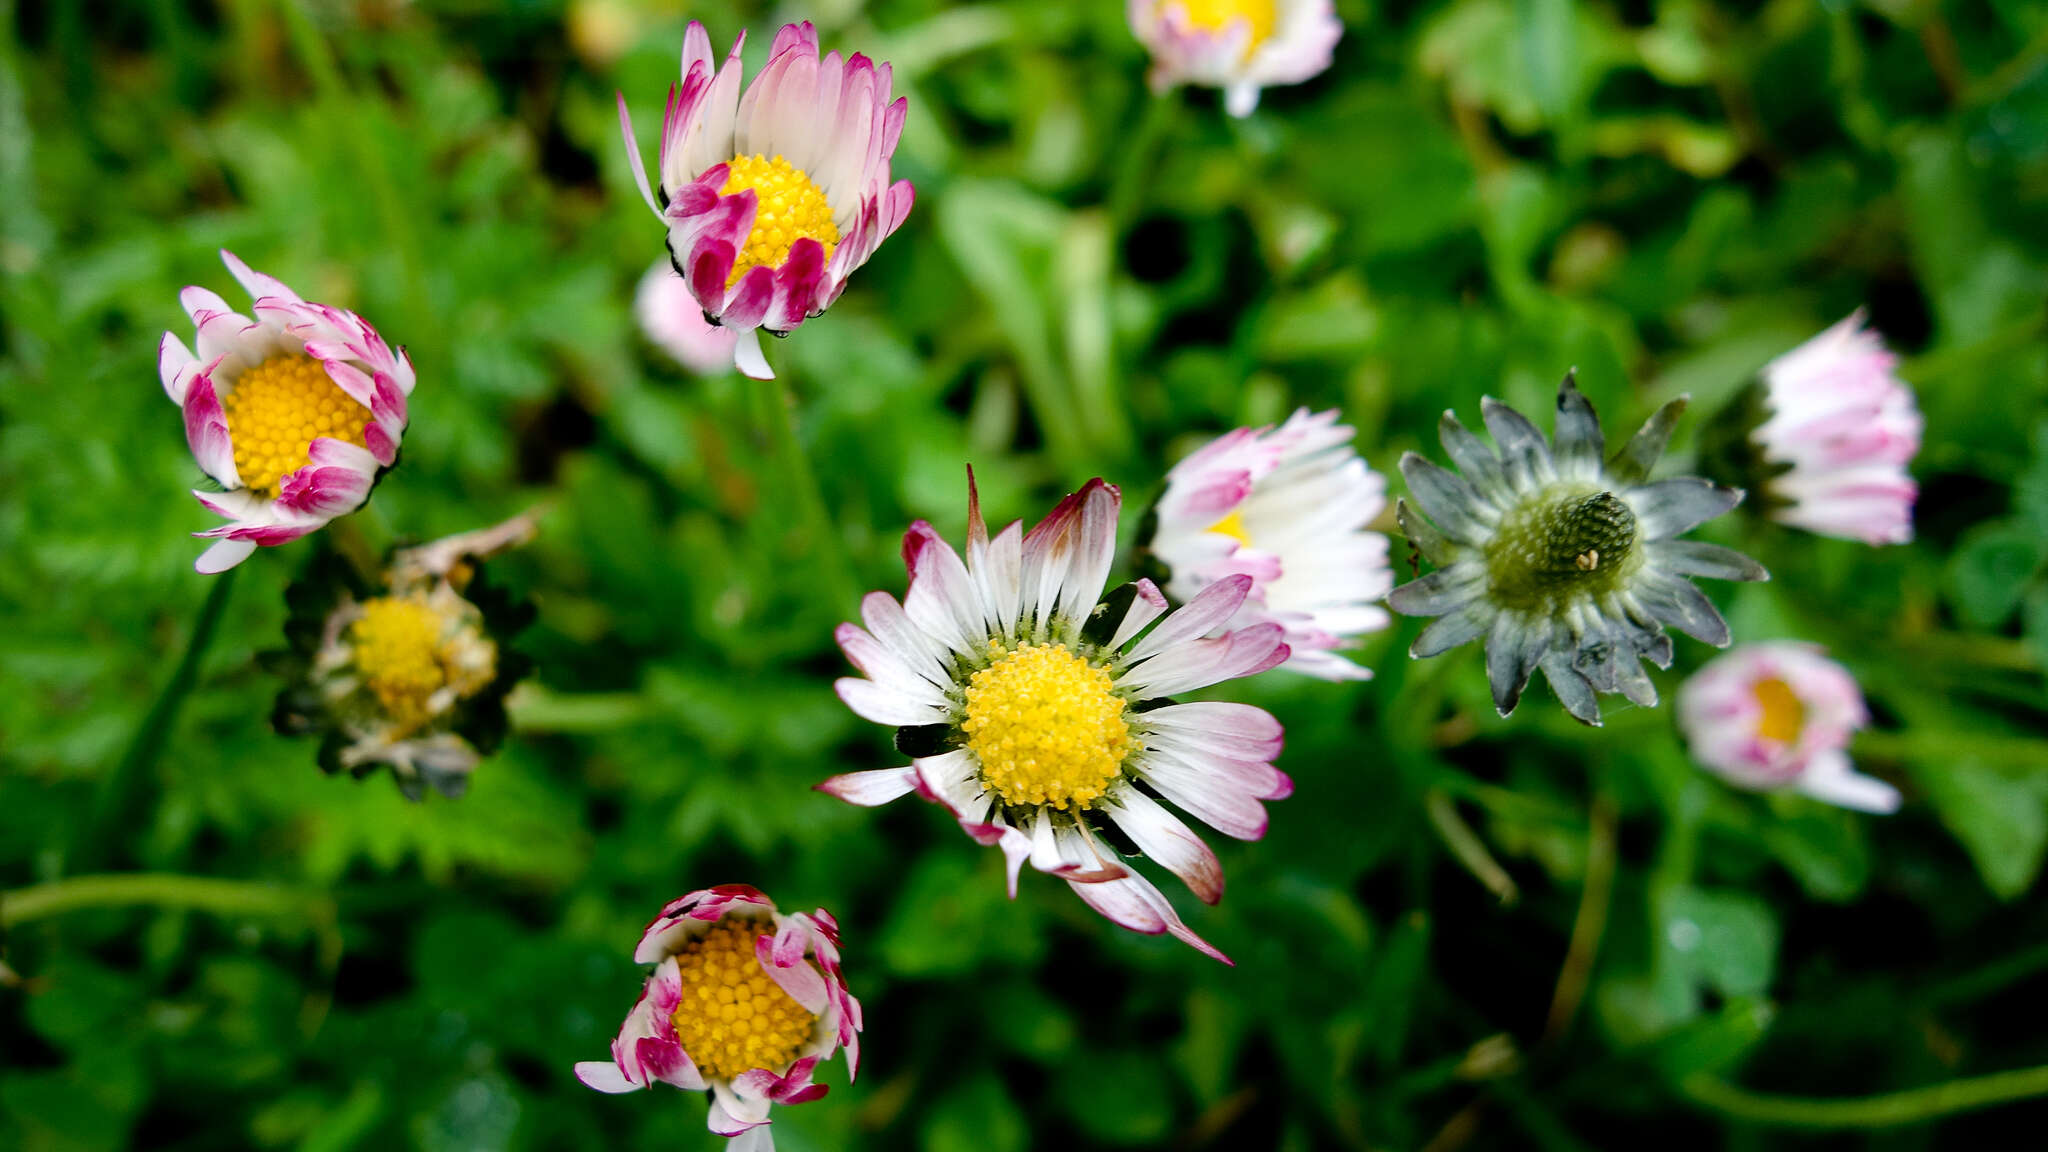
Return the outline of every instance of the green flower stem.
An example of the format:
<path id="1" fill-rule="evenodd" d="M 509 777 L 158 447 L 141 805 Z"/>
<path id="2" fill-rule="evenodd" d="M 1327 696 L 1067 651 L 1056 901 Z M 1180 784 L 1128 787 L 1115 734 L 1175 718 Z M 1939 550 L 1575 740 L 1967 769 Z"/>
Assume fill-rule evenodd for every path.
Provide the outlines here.
<path id="1" fill-rule="evenodd" d="M 0 893 L 0 928 L 12 929 L 18 925 L 79 910 L 137 905 L 211 913 L 215 915 L 296 918 L 319 922 L 324 909 L 328 921 L 332 920 L 331 902 L 326 897 L 272 884 L 163 873 L 113 873 L 78 876 Z"/>
<path id="2" fill-rule="evenodd" d="M 144 782 L 197 679 L 201 662 L 227 606 L 239 566 L 214 576 L 180 659 L 112 771 L 102 779 L 90 817 L 68 857 L 68 869 L 77 872 L 105 866 L 115 847 L 131 843 L 137 814 L 152 792 Z"/>
<path id="3" fill-rule="evenodd" d="M 1512 879 L 1495 860 L 1477 833 L 1459 816 L 1449 795 L 1440 788 L 1431 788 L 1424 796 L 1425 810 L 1432 824 L 1454 858 L 1505 905 L 1514 903 L 1518 896 L 1518 889 Z"/>
<path id="4" fill-rule="evenodd" d="M 643 694 L 631 692 L 605 693 L 557 693 L 530 681 L 517 686 L 505 701 L 512 727 L 525 732 L 586 733 L 614 731 L 648 721 L 656 716 L 657 710 L 653 701 Z"/>
<path id="5" fill-rule="evenodd" d="M 769 464 L 778 482 L 786 486 L 802 524 L 809 558 L 815 563 L 833 612 L 853 613 L 862 594 L 847 555 L 843 535 L 827 508 L 817 475 L 797 436 L 795 423 L 796 401 L 784 376 L 774 380 L 755 382 L 769 439 Z"/>
<path id="6" fill-rule="evenodd" d="M 1885 1128 L 1920 1123 L 1948 1115 L 2048 1095 L 2048 1066 L 2039 1066 L 1875 1096 L 1844 1098 L 1812 1098 L 1755 1093 L 1705 1073 L 1690 1076 L 1680 1084 L 1681 1091 L 1696 1102 L 1731 1117 L 1767 1124 L 1814 1128 Z"/>
<path id="7" fill-rule="evenodd" d="M 1177 89 L 1162 93 L 1148 93 L 1143 96 L 1144 108 L 1137 125 L 1126 139 L 1110 183 L 1107 202 L 1113 240 L 1120 240 L 1133 223 L 1146 187 L 1158 174 L 1158 152 L 1169 134 L 1182 102 L 1182 95 Z"/>
<path id="8" fill-rule="evenodd" d="M 1610 910 L 1616 866 L 1617 811 L 1614 800 L 1604 785 L 1597 789 L 1590 807 L 1588 839 L 1581 901 L 1576 915 L 1565 961 L 1560 970 L 1546 1022 L 1544 1040 L 1554 1042 L 1565 1036 L 1588 988 Z"/>

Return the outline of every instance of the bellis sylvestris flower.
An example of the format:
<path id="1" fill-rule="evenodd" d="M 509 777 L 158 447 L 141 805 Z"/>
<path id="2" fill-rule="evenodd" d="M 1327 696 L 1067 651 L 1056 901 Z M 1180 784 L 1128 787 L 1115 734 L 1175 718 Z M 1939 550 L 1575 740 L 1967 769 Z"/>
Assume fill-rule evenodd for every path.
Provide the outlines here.
<path id="1" fill-rule="evenodd" d="M 818 787 L 856 805 L 879 805 L 913 791 L 947 808 L 975 841 L 1003 849 L 1013 897 L 1022 863 L 1064 879 L 1093 908 L 1121 926 L 1145 933 L 1168 932 L 1218 960 L 1228 959 L 1186 927 L 1159 889 L 1125 865 L 1098 837 L 1096 820 L 1106 819 L 1210 904 L 1221 898 L 1224 880 L 1214 852 L 1154 798 L 1163 798 L 1227 835 L 1248 840 L 1262 836 L 1268 823 L 1261 802 L 1289 796 L 1292 782 L 1271 765 L 1282 746 L 1281 727 L 1266 711 L 1234 702 L 1171 703 L 1167 697 L 1273 667 L 1289 655 L 1280 624 L 1256 624 L 1211 636 L 1239 610 L 1254 582 L 1244 574 L 1220 578 L 1175 612 L 1149 579 L 1127 585 L 1098 606 L 1114 554 L 1120 494 L 1098 478 L 1067 498 L 1027 535 L 1015 521 L 991 540 L 971 480 L 966 563 L 925 521 L 912 525 L 904 544 L 910 584 L 903 602 L 874 591 L 861 604 L 866 628 L 842 624 L 836 638 L 863 678 L 840 679 L 840 697 L 863 718 L 898 727 L 896 742 L 911 766 L 835 776 Z"/>
<path id="2" fill-rule="evenodd" d="M 805 1103 L 826 1095 L 828 1087 L 811 1081 L 816 1065 L 844 1048 L 850 1077 L 857 1073 L 862 1007 L 849 993 L 840 966 L 837 921 L 827 912 L 781 914 L 767 897 L 751 886 L 732 884 L 690 893 L 670 903 L 643 933 L 634 961 L 656 966 L 612 1046 L 612 1060 L 579 1062 L 574 1069 L 582 1083 L 606 1093 L 625 1093 L 663 1082 L 685 1090 L 710 1092 L 709 1130 L 733 1138 L 732 1152 L 771 1152 L 770 1107 Z"/>
<path id="3" fill-rule="evenodd" d="M 404 350 L 393 350 L 365 321 L 351 312 L 305 301 L 278 279 L 253 271 L 227 250 L 221 252 L 228 269 L 254 299 L 253 319 L 235 312 L 215 292 L 195 286 L 184 289 L 180 301 L 196 326 L 196 355 L 170 331 L 160 341 L 159 370 L 166 393 L 183 411 L 188 443 L 200 468 L 221 485 L 222 491 L 194 490 L 199 503 L 232 522 L 195 535 L 218 540 L 194 564 L 198 572 L 215 574 L 238 565 L 259 546 L 279 545 L 303 536 L 365 504 L 377 475 L 396 461 L 415 377 Z"/>
<path id="4" fill-rule="evenodd" d="M 1776 466 L 1764 489 L 1770 515 L 1781 522 L 1819 534 L 1863 541 L 1875 545 L 1911 541 L 1916 484 L 1906 469 L 1919 447 L 1923 422 L 1910 388 L 1893 374 L 1898 357 L 1886 349 L 1877 334 L 1863 327 L 1860 311 L 1767 365 L 1762 374 L 1765 417 L 1750 436 L 1767 464 Z"/>
<path id="5" fill-rule="evenodd" d="M 1328 69 L 1342 27 L 1331 0 L 1128 0 L 1128 19 L 1134 34 L 1152 55 L 1151 85 L 1159 92 L 1181 83 L 1217 87 L 1224 91 L 1226 109 L 1232 116 L 1245 117 L 1255 109 L 1263 87 L 1300 83 Z"/>
<path id="6" fill-rule="evenodd" d="M 1680 686 L 1677 717 L 1695 759 L 1736 786 L 1757 790 L 1791 789 L 1842 807 L 1877 813 L 1894 812 L 1901 798 L 1890 784 L 1855 772 L 1845 750 L 1851 734 L 1869 721 L 1862 698 L 1852 675 L 1813 644 L 1781 643 L 1746 644 L 1710 662 Z"/>
<path id="7" fill-rule="evenodd" d="M 688 371 L 700 375 L 710 375 L 731 370 L 739 334 L 731 328 L 711 326 L 688 286 L 666 259 L 657 261 L 639 283 L 635 301 L 636 317 L 645 336 Z"/>
<path id="8" fill-rule="evenodd" d="M 1550 443 L 1527 418 L 1489 397 L 1481 403 L 1492 449 L 1446 411 L 1439 425 L 1440 440 L 1459 471 L 1449 471 L 1408 452 L 1399 464 L 1424 519 L 1400 501 L 1396 515 L 1412 546 L 1438 569 L 1389 593 L 1388 605 L 1404 615 L 1437 617 L 1410 648 L 1415 658 L 1432 656 L 1483 638 L 1489 682 L 1500 715 L 1511 713 L 1534 670 L 1540 668 L 1570 715 L 1591 726 L 1600 723 L 1596 693 L 1617 692 L 1647 708 L 1659 699 L 1639 660 L 1669 668 L 1673 652 L 1666 624 L 1713 645 L 1726 646 L 1731 639 L 1724 619 L 1688 577 L 1759 581 L 1768 577 L 1756 562 L 1727 548 L 1676 537 L 1737 505 L 1743 493 L 1694 477 L 1647 479 L 1686 403 L 1683 397 L 1664 406 L 1608 461 L 1596 414 L 1568 374 L 1560 388 L 1554 437 Z"/>
<path id="9" fill-rule="evenodd" d="M 1242 573 L 1255 583 L 1232 623 L 1239 626 L 1268 621 L 1282 624 L 1291 655 L 1283 667 L 1329 680 L 1366 679 L 1370 672 L 1333 651 L 1349 638 L 1385 627 L 1391 617 L 1378 603 L 1392 586 L 1387 537 L 1363 529 L 1383 509 L 1385 482 L 1351 450 L 1352 428 L 1337 423 L 1337 411 L 1312 414 L 1304 407 L 1279 427 L 1239 428 L 1196 450 L 1168 472 L 1165 490 L 1155 505 L 1156 525 L 1148 548 L 1170 573 L 1165 590 L 1173 600 L 1185 602 L 1216 581 Z"/>
<path id="10" fill-rule="evenodd" d="M 418 801 L 427 785 L 452 798 L 461 795 L 481 757 L 495 750 L 506 728 L 503 700 L 531 663 L 503 646 L 533 616 L 530 605 L 512 600 L 484 581 L 477 560 L 530 539 L 536 526 L 528 514 L 503 523 L 395 553 L 381 589 L 355 588 L 347 565 L 332 557 L 293 588 L 288 597 L 294 611 L 285 628 L 293 649 L 268 655 L 267 662 L 291 681 L 278 698 L 272 725 L 284 735 L 321 734 L 321 768 L 362 778 L 380 766 L 388 767 L 405 796 Z"/>
<path id="11" fill-rule="evenodd" d="M 642 195 L 667 227 L 670 259 L 707 318 L 738 333 L 733 362 L 749 377 L 772 378 L 759 344 L 758 329 L 784 336 L 837 301 L 849 278 L 906 219 L 915 197 L 909 180 L 890 183 L 890 162 L 907 113 L 907 99 L 891 99 L 892 70 L 857 53 L 843 61 L 836 51 L 820 58 L 817 34 L 809 22 L 787 25 L 777 34 L 766 66 L 741 95 L 741 34 L 722 67 L 714 67 L 708 33 L 694 20 L 685 34 L 681 82 L 669 94 L 658 164 L 659 186 L 650 187 L 622 96 L 618 97 L 621 125 Z"/>

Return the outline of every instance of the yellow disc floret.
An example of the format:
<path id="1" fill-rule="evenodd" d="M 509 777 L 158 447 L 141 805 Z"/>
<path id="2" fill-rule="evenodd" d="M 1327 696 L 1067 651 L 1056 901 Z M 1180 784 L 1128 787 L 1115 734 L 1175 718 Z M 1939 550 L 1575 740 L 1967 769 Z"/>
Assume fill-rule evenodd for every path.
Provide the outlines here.
<path id="1" fill-rule="evenodd" d="M 1178 6 L 1192 27 L 1213 33 L 1221 33 L 1240 20 L 1250 26 L 1251 36 L 1246 49 L 1257 46 L 1273 34 L 1277 20 L 1277 0 L 1161 0 L 1162 9 Z"/>
<path id="2" fill-rule="evenodd" d="M 719 193 L 728 196 L 750 187 L 758 195 L 755 220 L 728 278 L 728 288 L 755 266 L 778 268 L 787 260 L 794 241 L 807 237 L 820 241 L 828 261 L 841 238 L 826 195 L 807 173 L 778 154 L 771 159 L 756 155 L 735 157 L 729 164 L 729 174 Z"/>
<path id="3" fill-rule="evenodd" d="M 1112 677 L 1060 644 L 1026 644 L 1009 651 L 997 644 L 991 665 L 973 674 L 966 689 L 966 717 L 961 726 L 980 765 L 983 783 L 1010 805 L 1050 805 L 1061 810 L 1090 807 L 1118 776 L 1127 754 L 1139 747 L 1125 718 L 1126 702 L 1114 693 Z"/>
<path id="4" fill-rule="evenodd" d="M 1252 542 L 1245 528 L 1241 511 L 1233 509 L 1230 513 L 1205 530 L 1210 533 L 1225 535 L 1238 541 L 1242 546 L 1250 547 Z"/>
<path id="5" fill-rule="evenodd" d="M 310 445 L 315 438 L 328 437 L 365 447 L 365 429 L 373 414 L 334 383 L 321 363 L 306 356 L 289 354 L 271 358 L 241 373 L 221 398 L 232 444 L 235 465 L 244 486 L 265 498 L 276 498 L 283 478 L 310 463 Z"/>
<path id="6" fill-rule="evenodd" d="M 380 597 L 364 602 L 361 615 L 347 628 L 356 673 L 378 702 L 390 724 L 392 738 L 402 738 L 428 724 L 449 699 L 468 698 L 495 678 L 495 644 L 483 633 L 472 607 L 450 594 L 442 604 L 425 596 Z"/>
<path id="7" fill-rule="evenodd" d="M 1765 739 L 1788 745 L 1796 744 L 1803 729 L 1805 717 L 1805 706 L 1787 682 L 1779 678 L 1771 677 L 1757 681 L 1752 690 L 1761 712 L 1758 724 L 1758 735 Z"/>
<path id="8" fill-rule="evenodd" d="M 756 956 L 756 937 L 773 932 L 773 922 L 728 917 L 688 944 L 676 957 L 682 984 L 681 1002 L 670 1017 L 679 1041 L 705 1079 L 728 1079 L 760 1067 L 779 1073 L 785 1070 L 812 1036 L 816 1018 L 773 981 Z"/>

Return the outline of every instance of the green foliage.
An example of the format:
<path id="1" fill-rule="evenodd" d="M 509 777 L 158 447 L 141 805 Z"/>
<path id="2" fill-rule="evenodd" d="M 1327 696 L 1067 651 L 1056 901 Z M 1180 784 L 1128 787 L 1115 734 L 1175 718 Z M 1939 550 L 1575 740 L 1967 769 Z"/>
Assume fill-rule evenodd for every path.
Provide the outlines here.
<path id="1" fill-rule="evenodd" d="M 686 6 L 722 48 L 743 25 L 757 68 L 773 18 L 816 19 L 826 46 L 891 61 L 911 106 L 896 167 L 919 202 L 845 297 L 769 354 L 796 401 L 728 375 L 691 379 L 637 334 L 630 306 L 662 231 L 641 207 L 617 136 L 613 91 L 624 91 L 650 155 L 686 7 L 660 0 L 0 4 L 0 901 L 49 893 L 94 860 L 170 886 L 29 915 L 0 902 L 0 1148 L 92 1152 L 123 1147 L 351 1149 L 710 1148 L 704 1102 L 667 1090 L 609 1098 L 580 1086 L 574 1061 L 602 1059 L 643 975 L 629 951 L 666 899 L 701 885 L 745 881 L 789 909 L 826 906 L 844 930 L 847 974 L 867 1010 L 862 1076 L 776 1114 L 783 1149 L 1647 1147 L 1683 1130 L 1725 1147 L 1807 1145 L 1698 1086 L 1702 1075 L 1807 1095 L 1865 1095 L 2048 1061 L 2048 1041 L 2022 1025 L 2048 971 L 2048 910 L 2030 898 L 2048 845 L 2048 31 L 2038 4 L 1427 0 L 1337 6 L 1347 25 L 1333 69 L 1231 121 L 1209 91 L 1152 95 L 1120 5 L 1103 0 L 711 0 Z M 901 593 L 900 531 L 925 517 L 957 541 L 965 524 L 965 464 L 994 522 L 1035 517 L 1091 475 L 1121 483 L 1128 540 L 1164 469 L 1202 439 L 1238 424 L 1339 405 L 1382 474 L 1484 394 L 1543 412 L 1567 367 L 1607 418 L 1611 439 L 1681 392 L 1680 456 L 1763 363 L 1856 307 L 1904 354 L 1925 417 L 1917 543 L 1880 550 L 1730 518 L 1704 533 L 1759 557 L 1774 580 L 1714 590 L 1739 639 L 1807 639 L 1858 675 L 1876 723 L 1851 747 L 1859 768 L 1902 785 L 1901 814 L 1876 818 L 1735 792 L 1692 765 L 1671 723 L 1670 697 L 1711 651 L 1680 640 L 1660 708 L 1618 710 L 1591 733 L 1540 692 L 1502 721 L 1471 650 L 1411 663 L 1412 622 L 1365 640 L 1375 680 L 1352 686 L 1271 675 L 1223 693 L 1270 708 L 1286 723 L 1292 796 L 1262 841 L 1219 844 L 1230 895 L 1213 909 L 1173 894 L 1195 929 L 1238 960 L 1229 970 L 1168 939 L 1126 934 L 1028 869 L 1015 901 L 996 855 L 966 841 L 938 809 L 856 810 L 809 789 L 836 772 L 898 763 L 834 697 L 832 638 L 874 587 Z M 420 371 L 401 463 L 346 528 L 372 553 L 544 508 L 540 537 L 491 565 L 493 580 L 531 598 L 539 615 L 516 646 L 536 663 L 508 704 L 511 732 L 459 802 L 321 774 L 313 742 L 272 733 L 279 682 L 255 658 L 285 646 L 286 589 L 311 543 L 252 558 L 239 577 L 196 684 L 128 795 L 104 796 L 209 592 L 189 534 L 213 525 L 186 490 L 198 484 L 154 361 L 161 332 L 189 333 L 176 293 L 186 284 L 238 293 L 215 250 L 228 248 L 312 298 L 355 309 L 411 353 Z M 1996 1146 L 1998 1113 L 1946 1120 L 1870 1147 Z M 1446 846 L 1437 815 L 1468 823 L 1497 892 Z"/>

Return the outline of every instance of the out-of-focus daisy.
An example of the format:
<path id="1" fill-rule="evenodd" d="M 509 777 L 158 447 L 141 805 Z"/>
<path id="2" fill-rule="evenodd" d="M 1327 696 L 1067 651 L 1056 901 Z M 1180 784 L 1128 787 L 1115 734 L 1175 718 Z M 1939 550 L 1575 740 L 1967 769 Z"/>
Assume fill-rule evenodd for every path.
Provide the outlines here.
<path id="1" fill-rule="evenodd" d="M 1161 92 L 1179 83 L 1222 88 L 1228 113 L 1241 118 L 1255 110 L 1263 87 L 1300 83 L 1328 69 L 1342 27 L 1331 0 L 1127 0 L 1130 27 L 1154 58 L 1150 81 Z"/>
<path id="2" fill-rule="evenodd" d="M 850 276 L 906 218 L 915 197 L 909 180 L 890 183 L 890 163 L 907 111 L 907 99 L 891 99 L 892 70 L 857 53 L 843 61 L 836 51 L 820 58 L 816 31 L 809 22 L 782 27 L 764 69 L 741 95 L 740 35 L 722 67 L 714 67 L 708 33 L 694 20 L 685 34 L 681 84 L 670 91 L 660 149 L 658 186 L 650 187 L 621 93 L 618 101 L 622 128 L 642 195 L 668 228 L 668 254 L 706 317 L 738 333 L 733 362 L 749 377 L 773 377 L 759 346 L 758 329 L 784 336 L 837 300 Z"/>
<path id="3" fill-rule="evenodd" d="M 903 602 L 874 591 L 861 604 L 866 629 L 844 623 L 836 636 L 851 662 L 867 677 L 838 680 L 838 694 L 859 716 L 898 728 L 896 746 L 914 762 L 908 767 L 837 775 L 819 788 L 854 804 L 879 805 L 913 791 L 947 808 L 971 837 L 1006 853 L 1012 897 L 1023 862 L 1068 881 L 1082 899 L 1111 920 L 1142 933 L 1170 933 L 1220 961 L 1226 958 L 1186 927 L 1163 895 L 1098 838 L 1097 821 L 1104 818 L 1211 904 L 1222 897 L 1219 861 L 1202 841 L 1154 798 L 1163 798 L 1226 834 L 1245 840 L 1263 836 L 1267 821 L 1261 801 L 1287 797 L 1292 783 L 1271 764 L 1282 746 L 1281 725 L 1262 709 L 1232 702 L 1170 703 L 1168 697 L 1273 667 L 1289 655 L 1280 624 L 1258 624 L 1212 635 L 1238 612 L 1254 582 L 1244 574 L 1219 579 L 1174 612 L 1151 580 L 1139 580 L 1098 605 L 1114 554 L 1120 494 L 1098 478 L 1068 497 L 1027 535 L 1015 521 L 991 540 L 971 481 L 966 562 L 922 520 L 909 528 L 904 547 L 910 582 Z"/>
<path id="4" fill-rule="evenodd" d="M 1816 533 L 1877 544 L 1908 542 L 1912 537 L 1912 510 L 1918 488 L 1906 469 L 1919 447 L 1923 422 L 1910 388 L 1893 373 L 1897 360 L 1875 332 L 1864 328 L 1861 310 L 1766 366 L 1762 374 L 1763 419 L 1750 435 L 1771 474 L 1764 486 L 1767 513 L 1778 521 Z"/>
<path id="5" fill-rule="evenodd" d="M 450 797 L 460 796 L 480 758 L 495 749 L 506 729 L 503 699 L 531 664 L 502 645 L 531 619 L 531 606 L 513 601 L 483 581 L 477 560 L 532 537 L 532 516 L 522 516 L 493 527 L 395 553 L 381 589 L 356 588 L 346 567 L 331 557 L 290 592 L 293 615 L 286 628 L 292 650 L 271 655 L 271 666 L 290 680 L 273 713 L 274 727 L 288 735 L 319 733 L 324 738 L 319 761 L 327 772 L 347 771 L 358 777 L 386 765 L 404 794 L 417 801 L 427 785 Z"/>
<path id="6" fill-rule="evenodd" d="M 1239 428 L 1196 450 L 1168 472 L 1165 490 L 1155 505 L 1156 525 L 1148 548 L 1171 573 L 1164 589 L 1173 600 L 1185 602 L 1216 581 L 1239 574 L 1251 577 L 1254 586 L 1231 624 L 1281 623 L 1291 655 L 1284 667 L 1330 680 L 1368 678 L 1370 672 L 1333 651 L 1350 638 L 1385 627 L 1391 617 L 1378 603 L 1392 586 L 1387 537 L 1363 529 L 1383 508 L 1385 483 L 1350 448 L 1354 430 L 1339 423 L 1336 410 L 1313 414 L 1303 407 L 1279 427 Z"/>
<path id="7" fill-rule="evenodd" d="M 734 349 L 740 335 L 732 328 L 712 326 L 704 317 L 703 308 L 666 259 L 657 261 L 642 279 L 636 293 L 636 315 L 645 336 L 690 372 L 705 376 L 729 370 L 733 365 Z"/>
<path id="8" fill-rule="evenodd" d="M 188 443 L 200 468 L 221 485 L 222 491 L 194 491 L 201 504 L 233 522 L 195 535 L 218 540 L 197 559 L 197 571 L 214 574 L 236 566 L 259 546 L 279 545 L 307 534 L 363 505 L 379 472 L 395 463 L 407 419 L 407 401 L 416 379 L 403 349 L 394 350 L 355 313 L 305 301 L 276 278 L 253 271 L 231 253 L 221 251 L 226 266 L 254 299 L 253 319 L 236 313 L 215 292 L 196 286 L 184 288 L 180 301 L 196 325 L 196 354 L 169 331 L 160 342 L 159 368 L 164 389 L 183 412 Z"/>
<path id="9" fill-rule="evenodd" d="M 1659 696 L 1638 661 L 1668 668 L 1673 654 L 1667 624 L 1710 644 L 1726 646 L 1731 639 L 1724 619 L 1689 577 L 1760 581 L 1768 576 L 1753 560 L 1729 549 L 1676 537 L 1737 505 L 1743 493 L 1694 477 L 1647 479 L 1685 405 L 1683 397 L 1662 407 L 1612 458 L 1603 463 L 1604 439 L 1595 412 L 1568 374 L 1560 388 L 1554 436 L 1550 443 L 1527 418 L 1489 397 L 1481 401 L 1492 449 L 1446 411 L 1439 426 L 1441 443 L 1459 470 L 1453 473 L 1408 452 L 1399 464 L 1424 519 L 1399 502 L 1396 516 L 1413 546 L 1438 569 L 1389 593 L 1389 607 L 1406 615 L 1439 617 L 1415 641 L 1410 655 L 1425 658 L 1483 638 L 1489 679 L 1499 714 L 1511 713 L 1532 673 L 1539 667 L 1570 714 L 1590 726 L 1600 723 L 1596 693 L 1617 691 L 1641 706 L 1654 706 Z"/>
<path id="10" fill-rule="evenodd" d="M 827 911 L 781 914 L 767 897 L 751 886 L 734 884 L 693 892 L 670 903 L 645 931 L 634 954 L 635 962 L 656 965 L 612 1046 L 612 1060 L 576 1063 L 575 1073 L 584 1084 L 607 1093 L 629 1092 L 661 1083 L 711 1094 L 709 1129 L 734 1139 L 733 1152 L 772 1152 L 770 1106 L 801 1104 L 827 1095 L 828 1086 L 811 1082 L 815 1066 L 844 1047 L 850 1078 L 857 1073 L 862 1007 L 849 993 L 841 970 L 837 923 Z"/>
<path id="11" fill-rule="evenodd" d="M 1845 750 L 1851 735 L 1869 721 L 1854 677 L 1815 645 L 1778 642 L 1746 644 L 1708 663 L 1681 686 L 1677 706 L 1678 721 L 1698 762 L 1737 786 L 1758 790 L 1792 789 L 1842 807 L 1888 814 L 1898 808 L 1901 796 L 1890 784 L 1855 772 Z"/>

